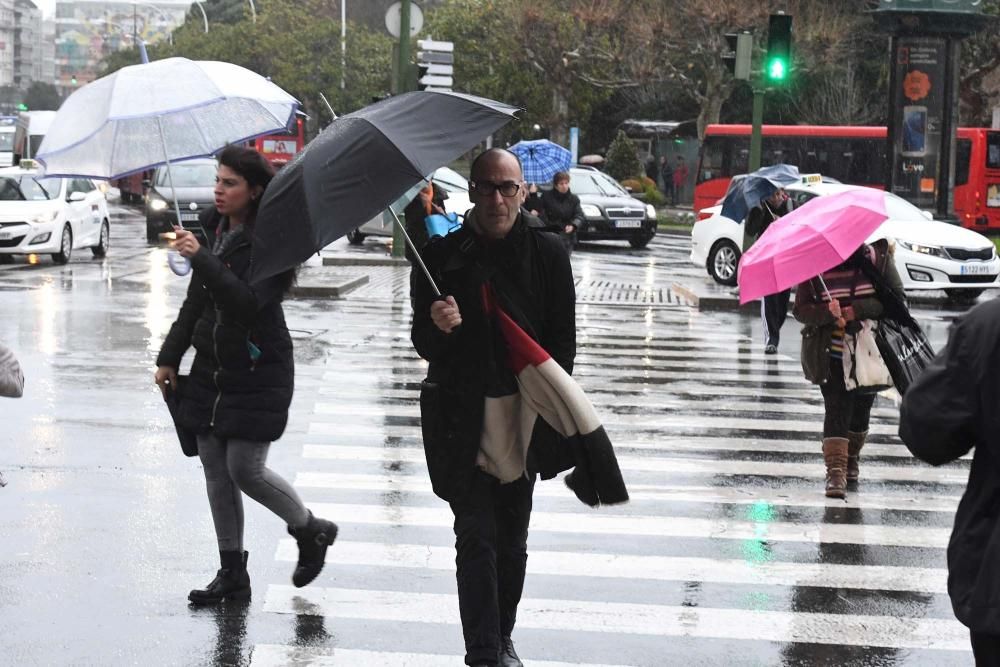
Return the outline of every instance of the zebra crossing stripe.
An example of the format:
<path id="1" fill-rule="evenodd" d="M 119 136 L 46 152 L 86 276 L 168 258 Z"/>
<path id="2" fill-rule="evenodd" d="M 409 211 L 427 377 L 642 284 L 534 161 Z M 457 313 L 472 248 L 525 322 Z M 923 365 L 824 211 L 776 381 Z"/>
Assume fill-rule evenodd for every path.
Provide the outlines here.
<path id="1" fill-rule="evenodd" d="M 463 664 L 464 656 L 459 655 L 428 654 L 352 649 L 293 646 L 270 644 L 259 644 L 254 647 L 250 663 L 252 667 L 286 667 L 290 665 L 307 665 L 311 667 L 452 667 Z M 532 660 L 528 664 L 534 667 L 617 667 L 612 665 L 604 665 L 593 663 L 572 663 Z"/>
<path id="2" fill-rule="evenodd" d="M 826 471 L 821 460 L 814 463 L 795 463 L 760 461 L 700 459 L 642 456 L 628 456 L 619 454 L 617 458 L 622 471 L 648 473 L 733 475 L 750 475 L 785 478 L 790 477 L 823 479 Z M 399 461 L 420 465 L 425 463 L 424 449 L 416 447 L 377 447 L 306 444 L 303 450 L 304 458 L 352 461 L 366 461 L 381 462 L 387 460 Z M 904 481 L 927 482 L 964 486 L 969 478 L 967 470 L 950 468 L 941 469 L 919 466 L 880 466 L 865 466 L 864 473 L 865 479 L 876 481 Z M 393 435 L 385 426 L 362 427 L 351 426 L 341 431 L 336 424 L 333 429 L 319 429 L 314 422 L 309 429 L 310 434 L 347 437 L 354 436 Z M 404 434 L 412 434 L 412 430 L 404 428 Z"/>
<path id="3" fill-rule="evenodd" d="M 555 599 L 524 598 L 518 606 L 517 628 L 579 633 L 636 634 L 665 637 L 686 637 L 812 643 L 897 648 L 969 651 L 968 629 L 954 620 L 758 610 L 746 610 Z M 294 614 L 302 599 L 308 600 L 318 613 L 328 617 L 389 622 L 425 622 L 453 625 L 459 624 L 457 596 L 452 594 L 384 591 L 380 590 L 312 587 L 300 589 L 285 585 L 268 585 L 263 608 L 265 612 Z"/>
<path id="4" fill-rule="evenodd" d="M 745 560 L 690 557 L 672 557 L 554 551 L 542 551 L 530 549 L 527 570 L 529 575 L 597 577 L 670 581 L 695 581 L 730 584 L 801 586 L 867 590 L 904 591 L 938 594 L 947 592 L 947 570 L 941 569 L 895 566 L 873 566 L 780 562 L 753 562 Z M 455 570 L 455 548 L 429 545 L 340 541 L 327 553 L 327 565 L 342 565 L 423 569 L 451 572 Z M 299 551 L 294 540 L 284 539 L 279 542 L 275 560 L 296 563 Z"/>
<path id="5" fill-rule="evenodd" d="M 772 521 L 743 521 L 723 518 L 713 519 L 667 516 L 619 514 L 587 514 L 571 512 L 547 512 L 533 511 L 531 518 L 531 530 L 558 533 L 697 538 L 786 542 L 833 543 L 934 548 L 946 548 L 951 528 L 922 527 L 918 530 L 907 526 L 882 526 L 850 524 L 810 524 Z M 394 506 L 330 503 L 315 503 L 311 506 L 316 515 L 329 517 L 337 522 L 374 525 L 452 528 L 453 516 L 446 506 L 436 507 Z"/>
<path id="6" fill-rule="evenodd" d="M 846 500 L 827 498 L 818 490 L 800 491 L 785 488 L 775 492 L 741 487 L 715 487 L 663 484 L 629 484 L 630 497 L 636 501 L 652 501 L 751 505 L 763 502 L 776 506 L 845 508 L 856 509 L 892 510 L 954 513 L 961 497 L 914 493 L 910 494 L 881 494 L 864 492 L 850 493 Z M 370 475 L 341 473 L 301 472 L 295 478 L 295 487 L 342 490 L 365 490 L 377 492 L 390 491 L 433 494 L 430 482 L 425 474 L 403 475 L 388 473 Z M 569 491 L 555 481 L 536 484 L 533 495 L 537 497 L 556 498 L 569 498 Z"/>

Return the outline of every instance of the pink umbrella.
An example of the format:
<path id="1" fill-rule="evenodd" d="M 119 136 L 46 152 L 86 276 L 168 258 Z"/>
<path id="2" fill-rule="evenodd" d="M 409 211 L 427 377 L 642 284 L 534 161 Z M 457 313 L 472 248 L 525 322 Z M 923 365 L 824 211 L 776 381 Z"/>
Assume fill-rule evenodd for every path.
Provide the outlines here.
<path id="1" fill-rule="evenodd" d="M 738 269 L 738 280 L 741 304 L 781 291 L 831 269 L 850 257 L 887 218 L 884 192 L 867 188 L 853 188 L 841 192 L 817 197 L 772 223 L 758 240 L 742 257 Z"/>

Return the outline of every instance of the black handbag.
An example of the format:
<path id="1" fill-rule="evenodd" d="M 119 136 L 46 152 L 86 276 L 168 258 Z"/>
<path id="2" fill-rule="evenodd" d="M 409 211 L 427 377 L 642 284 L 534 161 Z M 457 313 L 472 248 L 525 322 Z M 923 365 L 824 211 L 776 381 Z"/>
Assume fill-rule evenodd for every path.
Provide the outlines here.
<path id="1" fill-rule="evenodd" d="M 198 447 L 196 433 L 186 428 L 178 421 L 179 417 L 181 393 L 187 376 L 177 375 L 175 386 L 168 389 L 165 395 L 165 400 L 180 443 L 181 449 L 185 456 L 193 457 L 198 455 Z"/>
<path id="2" fill-rule="evenodd" d="M 877 296 L 883 305 L 883 314 L 876 332 L 876 344 L 890 373 L 897 391 L 902 395 L 922 371 L 933 361 L 934 352 L 929 340 L 909 311 L 906 303 L 889 284 L 879 269 L 868 261 L 862 264 L 862 270 L 870 280 L 875 288 Z"/>
<path id="3" fill-rule="evenodd" d="M 909 323 L 904 323 L 892 318 L 885 318 L 880 321 L 875 337 L 878 348 L 889 371 L 898 392 L 902 395 L 917 377 L 934 360 L 934 352 L 928 339 L 915 321 L 911 318 Z"/>

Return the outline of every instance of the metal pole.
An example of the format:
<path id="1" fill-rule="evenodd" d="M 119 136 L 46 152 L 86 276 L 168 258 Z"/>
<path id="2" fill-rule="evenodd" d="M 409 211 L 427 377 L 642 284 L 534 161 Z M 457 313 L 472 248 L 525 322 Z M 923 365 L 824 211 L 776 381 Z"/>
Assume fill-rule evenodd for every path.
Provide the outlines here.
<path id="1" fill-rule="evenodd" d="M 319 96 L 327 108 L 333 120 L 337 120 L 337 115 L 325 96 L 322 92 L 319 92 Z"/>
<path id="2" fill-rule="evenodd" d="M 207 16 L 203 6 L 202 2 L 195 0 L 195 4 L 197 5 L 201 12 L 203 16 L 204 28 L 204 32 L 208 34 L 209 30 Z"/>
<path id="3" fill-rule="evenodd" d="M 410 91 L 411 82 L 410 69 L 410 22 L 411 0 L 401 0 L 400 35 L 399 39 L 398 80 L 397 94 L 401 94 Z M 403 257 L 405 253 L 404 240 L 406 236 L 401 224 L 396 224 L 394 228 L 392 253 L 393 257 Z"/>
<path id="4" fill-rule="evenodd" d="M 752 173 L 761 167 L 762 143 L 762 133 L 764 90 L 754 88 L 753 95 L 752 130 L 751 137 L 748 173 Z"/>
<path id="5" fill-rule="evenodd" d="M 342 91 L 345 90 L 346 58 L 346 4 L 347 0 L 341 0 L 341 57 L 341 77 L 340 86 Z"/>
<path id="6" fill-rule="evenodd" d="M 255 25 L 256 24 L 257 18 L 256 12 L 253 0 L 248 0 L 251 9 L 252 15 L 252 21 Z"/>

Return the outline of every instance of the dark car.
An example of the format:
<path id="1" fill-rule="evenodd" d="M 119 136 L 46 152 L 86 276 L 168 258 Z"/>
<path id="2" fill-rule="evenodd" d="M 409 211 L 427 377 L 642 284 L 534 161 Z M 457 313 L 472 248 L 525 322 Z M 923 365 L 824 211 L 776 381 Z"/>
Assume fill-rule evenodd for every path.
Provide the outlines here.
<path id="1" fill-rule="evenodd" d="M 217 161 L 206 158 L 186 161 L 172 164 L 169 175 L 166 167 L 159 167 L 154 172 L 146 196 L 146 236 L 148 242 L 158 242 L 160 233 L 172 231 L 177 221 L 173 196 L 175 189 L 180 210 L 181 222 L 184 227 L 190 227 L 204 243 L 204 233 L 198 224 L 200 214 L 206 209 L 214 205 L 214 190 L 217 167 Z"/>
<path id="2" fill-rule="evenodd" d="M 658 227 L 655 208 L 635 198 L 613 178 L 595 168 L 583 166 L 570 168 L 570 190 L 579 197 L 585 218 L 577 233 L 578 240 L 626 240 L 635 248 L 644 248 L 655 235 Z"/>

